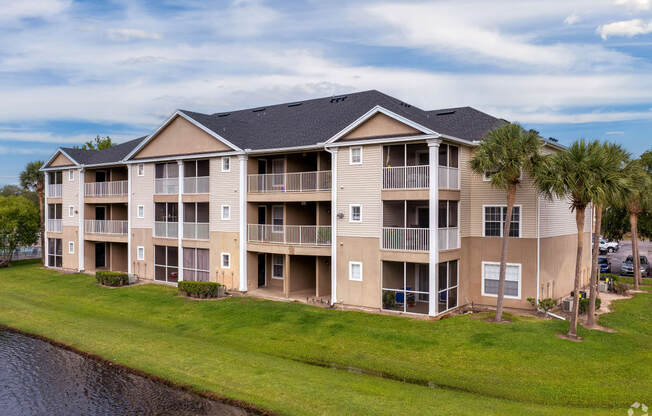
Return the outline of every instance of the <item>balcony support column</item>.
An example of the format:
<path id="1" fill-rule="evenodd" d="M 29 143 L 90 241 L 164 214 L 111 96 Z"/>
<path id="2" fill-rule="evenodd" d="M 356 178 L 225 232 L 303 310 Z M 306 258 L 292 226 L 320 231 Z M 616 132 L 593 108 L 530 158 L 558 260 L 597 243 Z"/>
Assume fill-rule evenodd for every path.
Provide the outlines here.
<path id="1" fill-rule="evenodd" d="M 247 291 L 247 207 L 247 171 L 248 159 L 247 155 L 238 155 L 239 169 L 239 186 L 238 190 L 239 194 L 239 219 L 240 223 L 239 242 L 239 287 L 240 291 Z"/>
<path id="2" fill-rule="evenodd" d="M 84 227 L 85 209 L 84 201 L 85 189 L 85 172 L 83 168 L 78 170 L 79 191 L 78 200 L 78 225 L 79 223 L 78 231 L 78 247 L 77 251 L 78 259 L 78 266 L 79 272 L 83 272 L 85 268 L 84 259 L 85 255 L 84 246 L 84 235 L 85 231 Z"/>
<path id="3" fill-rule="evenodd" d="M 42 250 L 44 250 L 44 254 L 42 258 L 44 259 L 44 266 L 48 266 L 48 243 L 47 226 L 49 215 L 48 215 L 49 179 L 49 172 L 45 171 L 44 174 L 44 195 L 43 220 L 43 243 Z"/>
<path id="4" fill-rule="evenodd" d="M 337 280 L 338 276 L 337 271 L 337 250 L 338 252 L 337 240 L 338 208 L 337 190 L 338 148 L 336 147 L 334 148 L 326 148 L 325 150 L 331 154 L 331 236 L 331 289 L 330 304 L 333 305 L 337 302 Z"/>
<path id="5" fill-rule="evenodd" d="M 438 311 L 438 263 L 439 257 L 438 248 L 438 165 L 437 163 L 441 139 L 428 140 L 429 158 L 429 316 L 437 315 Z"/>
<path id="6" fill-rule="evenodd" d="M 183 281 L 183 250 L 182 246 L 183 230 L 183 219 L 184 217 L 183 200 L 182 196 L 184 191 L 184 166 L 182 160 L 178 160 L 178 210 L 177 208 L 178 216 L 178 230 L 177 234 L 178 244 L 178 281 Z"/>
<path id="7" fill-rule="evenodd" d="M 132 220 L 132 211 L 133 207 L 132 202 L 132 169 L 138 165 L 128 164 L 127 167 L 127 193 L 128 197 L 127 202 L 127 210 L 128 214 L 127 223 L 127 261 L 128 265 L 127 270 L 129 276 L 133 273 L 132 256 L 132 236 L 131 232 Z"/>

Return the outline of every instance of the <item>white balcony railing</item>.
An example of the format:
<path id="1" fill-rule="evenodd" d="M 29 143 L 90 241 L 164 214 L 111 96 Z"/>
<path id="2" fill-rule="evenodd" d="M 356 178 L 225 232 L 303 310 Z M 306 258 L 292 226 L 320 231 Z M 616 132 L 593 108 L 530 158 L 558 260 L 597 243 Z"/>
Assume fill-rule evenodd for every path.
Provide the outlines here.
<path id="1" fill-rule="evenodd" d="M 128 221 L 124 220 L 84 220 L 85 228 L 85 232 L 88 233 L 99 234 L 103 234 L 126 235 L 128 231 Z"/>
<path id="2" fill-rule="evenodd" d="M 155 194 L 177 194 L 179 189 L 179 178 L 155 178 Z"/>
<path id="3" fill-rule="evenodd" d="M 441 189 L 459 190 L 459 173 L 458 168 L 439 166 L 438 186 Z"/>
<path id="4" fill-rule="evenodd" d="M 418 166 L 383 167 L 383 189 L 425 189 L 429 188 L 429 165 L 422 165 Z"/>
<path id="5" fill-rule="evenodd" d="M 48 193 L 48 197 L 61 197 L 62 195 L 62 184 L 49 184 L 47 189 Z"/>
<path id="6" fill-rule="evenodd" d="M 460 248 L 459 239 L 459 230 L 456 226 L 456 228 L 438 228 L 438 238 L 439 250 L 445 250 L 456 249 Z"/>
<path id="7" fill-rule="evenodd" d="M 192 239 L 209 240 L 209 223 L 205 223 L 183 222 L 183 239 Z"/>
<path id="8" fill-rule="evenodd" d="M 312 172 L 280 173 L 281 174 L 257 174 L 248 176 L 248 191 L 254 193 L 281 192 L 297 192 L 326 191 L 331 189 L 332 175 L 332 171 L 314 171 Z"/>
<path id="9" fill-rule="evenodd" d="M 112 196 L 122 196 L 128 194 L 128 181 L 123 181 L 97 182 L 89 183 L 85 183 L 85 196 L 93 197 Z"/>
<path id="10" fill-rule="evenodd" d="M 156 221 L 154 229 L 154 237 L 174 238 L 178 237 L 178 222 L 166 222 Z"/>
<path id="11" fill-rule="evenodd" d="M 332 232 L 331 226 L 303 226 L 291 225 L 285 226 L 261 224 L 248 224 L 248 241 L 286 244 L 309 245 L 330 245 Z"/>
<path id="12" fill-rule="evenodd" d="M 391 227 L 383 227 L 382 236 L 382 248 L 389 250 L 420 251 L 429 251 L 429 228 L 413 228 Z"/>
<path id="13" fill-rule="evenodd" d="M 184 182 L 183 193 L 188 194 L 209 193 L 209 176 L 204 177 L 185 177 Z"/>
<path id="14" fill-rule="evenodd" d="M 60 219 L 48 219 L 46 225 L 46 230 L 49 232 L 61 232 L 62 230 L 62 220 Z"/>

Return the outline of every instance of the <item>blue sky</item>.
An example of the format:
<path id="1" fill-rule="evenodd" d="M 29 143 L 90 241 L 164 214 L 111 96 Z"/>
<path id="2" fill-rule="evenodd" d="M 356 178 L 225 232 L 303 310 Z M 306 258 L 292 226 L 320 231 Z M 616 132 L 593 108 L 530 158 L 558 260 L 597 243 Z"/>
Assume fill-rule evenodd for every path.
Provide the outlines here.
<path id="1" fill-rule="evenodd" d="M 377 89 L 425 109 L 470 105 L 496 116 L 521 123 L 565 144 L 581 137 L 617 141 L 635 155 L 652 148 L 652 0 L 506 1 L 502 0 L 406 1 L 221 1 L 118 1 L 26 0 L 4 3 L 0 15 L 0 184 L 13 183 L 28 160 L 47 159 L 57 147 L 76 145 L 100 133 L 122 141 L 150 133 L 177 108 L 213 112 L 371 89 Z"/>

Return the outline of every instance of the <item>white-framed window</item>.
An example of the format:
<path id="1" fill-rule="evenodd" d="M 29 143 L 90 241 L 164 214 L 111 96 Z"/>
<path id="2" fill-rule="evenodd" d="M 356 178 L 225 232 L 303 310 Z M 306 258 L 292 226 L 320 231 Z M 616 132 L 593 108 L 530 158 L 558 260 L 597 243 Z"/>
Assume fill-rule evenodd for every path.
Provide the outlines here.
<path id="1" fill-rule="evenodd" d="M 69 217 L 74 217 L 74 207 L 75 206 L 71 205 L 69 207 Z"/>
<path id="2" fill-rule="evenodd" d="M 349 280 L 354 281 L 362 281 L 363 279 L 362 268 L 362 262 L 353 261 L 349 261 Z"/>
<path id="3" fill-rule="evenodd" d="M 137 260 L 140 261 L 144 261 L 145 259 L 145 250 L 144 246 L 138 246 L 137 249 Z"/>
<path id="4" fill-rule="evenodd" d="M 69 246 L 69 254 L 74 254 L 75 250 L 75 245 L 74 241 L 69 241 L 68 248 Z"/>
<path id="5" fill-rule="evenodd" d="M 231 264 L 230 259 L 230 254 L 228 253 L 221 253 L 221 267 L 227 269 L 229 269 Z"/>
<path id="6" fill-rule="evenodd" d="M 362 147 L 360 146 L 353 146 L 355 147 L 350 147 L 350 164 L 353 165 L 362 164 Z"/>
<path id="7" fill-rule="evenodd" d="M 137 218 L 144 218 L 145 214 L 144 213 L 144 205 L 138 205 L 137 208 Z"/>
<path id="8" fill-rule="evenodd" d="M 221 162 L 222 160 L 221 171 L 224 172 L 230 172 L 230 157 L 226 156 L 228 157 L 222 157 Z"/>
<path id="9" fill-rule="evenodd" d="M 352 222 L 358 222 L 356 223 L 362 222 L 362 205 L 358 204 L 352 204 L 350 205 L 349 206 L 349 221 Z"/>
<path id="10" fill-rule="evenodd" d="M 48 246 L 47 244 L 48 255 L 47 259 L 49 267 L 55 267 L 59 268 L 62 267 L 62 239 L 58 239 L 48 238 Z"/>
<path id="11" fill-rule="evenodd" d="M 231 216 L 230 205 L 222 205 L 221 208 L 221 219 L 224 220 L 230 220 L 231 218 Z"/>
<path id="12" fill-rule="evenodd" d="M 74 181 L 74 170 L 70 170 L 68 171 L 69 175 L 68 174 L 69 181 Z"/>
<path id="13" fill-rule="evenodd" d="M 144 165 L 143 163 L 139 163 L 137 166 L 137 175 L 143 177 L 145 173 L 144 169 Z"/>
<path id="14" fill-rule="evenodd" d="M 498 290 L 500 266 L 500 262 L 482 262 L 482 296 L 497 296 Z M 520 299 L 521 297 L 521 264 L 507 263 L 506 267 L 505 286 L 504 295 L 505 293 L 505 298 Z"/>
<path id="15" fill-rule="evenodd" d="M 272 257 L 272 278 L 281 280 L 283 279 L 284 257 L 283 255 L 279 254 L 273 254 Z"/>
<path id="16" fill-rule="evenodd" d="M 272 232 L 278 233 L 283 232 L 283 228 L 284 222 L 283 213 L 284 207 L 281 205 L 273 205 L 272 208 Z"/>
<path id="17" fill-rule="evenodd" d="M 502 237 L 503 234 L 504 222 L 506 218 L 507 207 L 504 205 L 483 205 L 483 237 Z M 521 236 L 521 222 L 522 214 L 520 205 L 515 205 L 512 212 L 512 216 L 510 224 L 510 228 L 509 237 L 515 237 L 517 238 Z"/>

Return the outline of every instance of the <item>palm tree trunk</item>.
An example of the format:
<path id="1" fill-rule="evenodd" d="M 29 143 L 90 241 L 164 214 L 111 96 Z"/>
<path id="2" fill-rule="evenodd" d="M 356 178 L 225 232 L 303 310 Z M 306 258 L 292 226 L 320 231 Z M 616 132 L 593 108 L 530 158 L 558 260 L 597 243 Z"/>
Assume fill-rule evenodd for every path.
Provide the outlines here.
<path id="1" fill-rule="evenodd" d="M 511 222 L 512 213 L 515 200 L 516 186 L 515 184 L 509 184 L 507 192 L 507 203 L 505 221 L 503 230 L 503 234 L 500 265 L 499 280 L 496 309 L 495 322 L 501 322 L 502 318 L 504 298 L 504 291 L 506 272 L 506 262 L 507 246 Z"/>
<path id="2" fill-rule="evenodd" d="M 595 211 L 595 221 L 592 252 L 593 250 L 592 260 L 590 286 L 590 299 L 587 322 L 587 326 L 591 327 L 595 325 L 596 300 L 599 293 L 599 271 L 598 267 L 599 245 L 599 239 L 601 231 L 601 221 L 603 208 L 601 204 L 594 205 Z"/>
<path id="3" fill-rule="evenodd" d="M 634 280 L 634 290 L 639 290 L 640 280 L 641 282 L 640 259 L 638 245 L 637 220 L 637 215 L 635 211 L 630 210 L 629 216 L 630 224 L 632 247 L 633 264 Z"/>
<path id="4" fill-rule="evenodd" d="M 585 207 L 576 208 L 577 240 L 577 248 L 576 263 L 574 285 L 574 289 L 573 306 L 568 335 L 570 337 L 577 337 L 577 327 L 579 304 L 579 294 L 582 259 L 584 242 L 584 238 Z"/>

